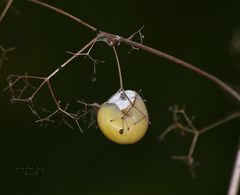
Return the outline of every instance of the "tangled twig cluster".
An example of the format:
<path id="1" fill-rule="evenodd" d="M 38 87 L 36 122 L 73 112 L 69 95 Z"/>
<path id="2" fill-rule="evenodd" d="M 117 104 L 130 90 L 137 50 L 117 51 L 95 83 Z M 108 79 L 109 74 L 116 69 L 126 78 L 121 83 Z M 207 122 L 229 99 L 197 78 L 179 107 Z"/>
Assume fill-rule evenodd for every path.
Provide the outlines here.
<path id="1" fill-rule="evenodd" d="M 172 106 L 174 107 L 170 107 L 170 112 L 171 110 L 172 114 L 173 123 L 166 128 L 161 134 L 158 139 L 161 141 L 171 132 L 175 130 L 179 131 L 181 135 L 185 135 L 187 133 L 192 135 L 192 141 L 187 154 L 185 155 L 176 155 L 172 156 L 172 159 L 182 161 L 187 164 L 192 175 L 193 177 L 197 176 L 195 174 L 194 166 L 199 164 L 195 161 L 195 160 L 193 156 L 197 143 L 199 136 L 204 133 L 218 126 L 236 118 L 240 118 L 240 112 L 235 112 L 232 114 L 207 126 L 203 128 L 196 128 L 194 124 L 193 123 L 194 117 L 189 117 L 189 116 L 186 112 L 185 107 L 180 107 L 177 105 Z"/>
<path id="2" fill-rule="evenodd" d="M 73 128 L 70 124 L 66 118 L 73 120 L 81 132 L 84 132 L 80 126 L 79 122 L 83 118 L 88 114 L 93 112 L 99 107 L 99 103 L 88 104 L 82 101 L 76 101 L 85 106 L 85 109 L 81 111 L 77 111 L 73 113 L 68 111 L 69 103 L 64 106 L 62 106 L 61 100 L 56 96 L 53 88 L 51 84 L 51 79 L 75 58 L 83 56 L 83 57 L 88 58 L 92 61 L 94 66 L 93 71 L 92 81 L 96 81 L 96 64 L 105 62 L 102 60 L 97 60 L 90 55 L 90 53 L 94 46 L 98 42 L 105 42 L 109 46 L 113 48 L 114 55 L 116 59 L 118 69 L 120 86 L 120 90 L 124 91 L 123 86 L 123 82 L 122 78 L 121 67 L 116 47 L 120 44 L 119 40 L 119 36 L 112 35 L 110 34 L 106 36 L 106 33 L 98 32 L 96 36 L 78 51 L 76 52 L 71 52 L 67 51 L 67 53 L 71 54 L 72 56 L 62 64 L 54 71 L 46 77 L 32 76 L 26 74 L 24 75 L 9 75 L 8 80 L 8 86 L 4 90 L 8 90 L 11 95 L 11 102 L 14 103 L 22 102 L 26 103 L 31 111 L 37 118 L 36 122 L 42 124 L 46 124 L 49 122 L 54 122 L 53 117 L 60 115 L 61 117 L 60 124 L 66 124 L 68 127 Z M 50 111 L 46 108 L 40 106 L 34 101 L 37 95 L 41 89 L 46 86 L 47 87 L 51 98 L 53 101 L 56 109 Z M 137 35 L 139 35 L 142 44 L 143 38 L 141 31 L 143 27 L 128 38 L 129 40 L 133 38 Z M 39 81 L 37 85 L 32 85 L 32 81 Z M 29 89 L 31 89 L 30 95 L 25 92 Z M 86 111 L 86 107 L 92 108 Z M 132 49 L 138 49 L 133 47 L 132 47 Z M 95 119 L 90 120 L 94 121 Z"/>

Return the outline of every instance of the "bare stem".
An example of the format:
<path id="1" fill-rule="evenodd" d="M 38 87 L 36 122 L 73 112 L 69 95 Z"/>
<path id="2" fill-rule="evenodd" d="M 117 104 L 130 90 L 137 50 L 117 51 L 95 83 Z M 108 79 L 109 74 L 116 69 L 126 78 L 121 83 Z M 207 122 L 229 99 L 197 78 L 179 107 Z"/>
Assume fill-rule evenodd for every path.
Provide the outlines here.
<path id="1" fill-rule="evenodd" d="M 226 195 L 237 195 L 239 190 L 240 178 L 240 143 L 239 143 L 237 152 L 234 166 L 232 175 L 228 191 L 228 194 Z"/>
<path id="2" fill-rule="evenodd" d="M 116 59 L 118 69 L 119 79 L 120 85 L 120 89 L 123 89 L 123 83 L 122 78 L 121 67 L 118 56 L 115 46 L 111 46 L 113 47 L 114 54 Z"/>
<path id="3" fill-rule="evenodd" d="M 205 127 L 200 130 L 199 131 L 200 135 L 201 134 L 216 127 L 221 125 L 227 122 L 236 118 L 240 118 L 240 112 L 236 112 L 232 114 L 229 114 L 231 115 L 224 117 L 226 118 L 220 119 L 220 120 L 209 125 Z"/>
<path id="4" fill-rule="evenodd" d="M 96 42 L 96 41 L 98 37 L 96 37 L 94 38 L 83 47 L 74 55 L 63 63 L 62 65 L 50 74 L 47 78 L 48 80 L 52 77 L 57 73 L 69 63 L 76 58 L 85 50 L 95 42 Z"/>
<path id="5" fill-rule="evenodd" d="M 97 28 L 96 28 L 80 19 L 60 9 L 55 7 L 43 2 L 36 0 L 27 0 L 29 1 L 40 5 L 50 9 L 56 12 L 66 16 L 81 24 L 94 31 L 97 31 Z"/>
<path id="6" fill-rule="evenodd" d="M 181 132 L 189 133 L 193 135 L 192 143 L 191 144 L 189 148 L 188 154 L 184 155 L 176 155 L 172 157 L 174 159 L 181 160 L 186 163 L 189 167 L 193 175 L 194 176 L 195 176 L 194 169 L 193 170 L 194 161 L 193 154 L 197 144 L 198 139 L 201 134 L 206 132 L 209 130 L 219 126 L 234 119 L 239 118 L 240 118 L 240 111 L 231 114 L 201 129 L 197 129 L 192 123 L 192 122 L 186 113 L 184 109 L 179 108 L 178 106 L 174 106 L 172 111 L 173 113 L 173 123 L 163 131 L 159 137 L 159 141 L 163 140 L 167 135 L 169 133 L 174 130 L 178 130 Z M 183 118 L 181 121 L 181 117 L 176 117 L 180 114 Z M 236 194 L 232 194 L 230 195 L 234 195 Z"/>
<path id="7" fill-rule="evenodd" d="M 238 101 L 240 102 L 240 94 L 238 93 L 232 88 L 224 82 L 211 74 L 193 65 L 178 58 L 172 56 L 168 54 L 161 51 L 155 49 L 151 47 L 141 44 L 138 43 L 128 39 L 124 38 L 121 37 L 119 40 L 120 42 L 125 43 L 134 47 L 139 48 L 155 55 L 163 58 L 167 60 L 171 61 L 184 67 L 204 77 L 213 82 L 222 89 L 233 97 Z"/>
<path id="8" fill-rule="evenodd" d="M 100 31 L 99 34 L 101 34 L 101 37 L 109 40 L 110 39 L 114 41 L 117 37 L 117 42 L 126 44 L 131 46 L 132 47 L 141 49 L 160 57 L 161 57 L 169 61 L 171 61 L 184 67 L 198 74 L 211 81 L 221 88 L 223 90 L 229 94 L 238 101 L 240 102 L 240 94 L 224 82 L 211 74 L 189 63 L 172 56 L 168 54 L 148 46 L 141 44 L 143 43 L 138 43 L 129 39 L 130 38 L 126 38 L 106 32 Z M 66 16 L 87 27 L 94 31 L 97 31 L 97 28 L 96 28 L 76 17 L 62 10 L 45 3 L 41 2 L 37 0 L 27 0 L 29 1 L 43 6 L 55 11 L 56 12 Z"/>
<path id="9" fill-rule="evenodd" d="M 0 16 L 0 22 L 1 22 L 6 14 L 10 7 L 13 2 L 13 0 L 8 0 L 4 9 Z"/>
<path id="10" fill-rule="evenodd" d="M 0 45 L 0 68 L 2 66 L 3 62 L 3 61 L 8 59 L 7 54 L 7 53 L 12 51 L 16 49 L 16 47 L 7 48 L 7 49 L 3 47 Z"/>
<path id="11" fill-rule="evenodd" d="M 83 53 L 86 49 L 90 47 L 90 49 L 92 48 L 92 44 L 94 44 L 99 36 L 97 36 L 94 38 L 79 50 L 76 54 L 72 56 L 61 65 L 48 76 L 47 77 L 29 76 L 27 74 L 23 76 L 15 75 L 10 75 L 7 80 L 8 80 L 8 86 L 3 90 L 9 90 L 12 96 L 11 100 L 13 103 L 16 102 L 23 102 L 27 103 L 30 109 L 34 115 L 38 118 L 38 122 L 45 122 L 50 121 L 51 117 L 58 113 L 63 115 L 63 119 L 62 117 L 63 122 L 69 126 L 71 126 L 70 125 L 64 117 L 66 116 L 69 118 L 74 120 L 80 130 L 81 131 L 82 131 L 78 121 L 80 119 L 77 114 L 73 114 L 66 111 L 66 110 L 68 106 L 64 109 L 61 108 L 60 102 L 57 98 L 51 85 L 50 80 L 53 76 L 57 74 L 57 73 L 74 59 L 76 58 Z M 33 103 L 34 98 L 41 89 L 47 85 L 48 89 L 57 109 L 56 110 L 58 111 L 55 111 L 47 117 L 43 118 L 38 114 L 38 112 L 35 107 L 36 104 Z M 27 81 L 30 79 L 35 79 L 41 81 L 41 83 L 36 87 L 32 85 Z M 28 87 L 31 87 L 33 91 L 31 95 L 27 97 L 23 97 L 25 92 Z M 21 81 L 23 81 L 23 87 L 22 85 L 18 86 L 16 85 Z"/>
<path id="12" fill-rule="evenodd" d="M 190 148 L 188 155 L 188 156 L 192 157 L 193 153 L 195 149 L 196 145 L 199 135 L 199 133 L 198 132 L 194 132 L 196 133 L 194 134 L 192 142 Z"/>

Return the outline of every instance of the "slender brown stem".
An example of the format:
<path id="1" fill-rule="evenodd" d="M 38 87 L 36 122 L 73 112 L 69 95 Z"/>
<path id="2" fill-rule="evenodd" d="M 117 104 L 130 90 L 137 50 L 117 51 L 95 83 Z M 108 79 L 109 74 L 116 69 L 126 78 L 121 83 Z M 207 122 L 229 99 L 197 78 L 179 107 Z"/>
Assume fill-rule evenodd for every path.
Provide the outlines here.
<path id="1" fill-rule="evenodd" d="M 46 117 L 42 119 L 34 121 L 37 123 L 38 122 L 46 121 L 50 121 L 50 120 L 53 116 L 59 112 L 59 109 L 56 109 L 56 110 Z"/>
<path id="2" fill-rule="evenodd" d="M 36 111 L 32 106 L 31 104 L 28 104 L 29 109 L 30 109 L 34 116 L 35 115 L 38 119 L 38 120 L 42 120 L 38 113 Z"/>
<path id="3" fill-rule="evenodd" d="M 188 125 L 193 131 L 194 132 L 196 132 L 196 128 L 193 124 L 192 121 L 188 116 L 185 111 L 184 109 L 182 112 L 182 114 Z"/>
<path id="4" fill-rule="evenodd" d="M 220 119 L 220 120 L 209 125 L 205 127 L 200 130 L 199 131 L 200 135 L 201 134 L 216 127 L 221 125 L 227 122 L 236 118 L 240 118 L 240 112 L 236 112 L 232 114 L 223 118 L 224 119 Z"/>
<path id="5" fill-rule="evenodd" d="M 94 38 L 83 47 L 74 55 L 63 63 L 62 65 L 50 74 L 47 78 L 48 81 L 51 77 L 52 77 L 63 68 L 69 63 L 76 58 L 85 50 L 95 42 L 96 42 L 96 41 L 98 37 L 96 37 Z"/>
<path id="6" fill-rule="evenodd" d="M 189 151 L 187 155 L 174 156 L 172 157 L 173 159 L 182 160 L 185 162 L 187 162 L 190 167 L 193 165 L 194 161 L 193 154 L 196 147 L 199 136 L 209 130 L 219 126 L 223 124 L 232 120 L 240 117 L 240 111 L 234 113 L 223 118 L 218 121 L 211 124 L 201 129 L 196 129 L 194 125 L 189 125 L 192 123 L 190 119 L 186 113 L 183 109 L 179 109 L 176 105 L 173 111 L 173 123 L 163 131 L 159 137 L 159 141 L 163 140 L 166 136 L 167 134 L 176 129 L 192 134 L 193 134 L 192 142 L 190 146 Z M 176 114 L 181 114 L 187 123 L 187 127 L 181 123 L 176 116 L 178 115 Z M 236 181 L 233 181 L 234 184 L 230 184 L 232 185 L 236 185 Z M 230 195 L 237 195 L 235 194 L 227 194 Z M 239 157 L 239 162 L 240 160 L 240 155 Z M 236 175 L 232 177 L 236 177 Z M 230 188 L 234 188 L 234 186 Z M 236 178 L 239 179 L 240 181 L 240 178 Z M 232 179 L 235 180 L 237 179 Z"/>
<path id="7" fill-rule="evenodd" d="M 7 53 L 12 51 L 16 49 L 16 47 L 13 47 L 6 49 L 0 45 L 0 68 L 2 65 L 3 61 L 9 59 L 7 57 Z"/>
<path id="8" fill-rule="evenodd" d="M 60 111 L 72 119 L 74 119 L 74 118 L 71 114 L 64 110 L 59 106 L 58 110 L 59 108 L 59 112 Z"/>
<path id="9" fill-rule="evenodd" d="M 16 77 L 16 79 L 14 81 L 9 83 L 9 85 L 5 88 L 2 90 L 5 91 L 7 90 L 17 83 L 20 79 L 24 78 L 27 79 L 31 79 L 44 80 L 45 78 L 44 77 L 34 76 L 27 76 L 29 75 L 25 76 L 27 75 L 23 76 L 15 75 L 9 75 L 12 77 Z"/>
<path id="10" fill-rule="evenodd" d="M 6 14 L 10 7 L 13 2 L 13 0 L 8 0 L 4 9 L 0 16 L 0 22 L 1 22 Z"/>
<path id="11" fill-rule="evenodd" d="M 36 76 L 26 75 L 22 76 L 16 75 L 10 75 L 11 77 L 15 77 L 19 79 L 20 77 L 20 79 L 23 78 L 27 79 L 25 78 L 32 79 L 38 79 L 36 80 L 40 79 L 38 80 L 43 80 L 46 78 L 44 77 Z"/>
<path id="12" fill-rule="evenodd" d="M 115 46 L 111 46 L 113 47 L 114 54 L 116 59 L 118 69 L 119 79 L 120 85 L 120 89 L 123 89 L 123 83 L 122 78 L 121 67 L 118 56 Z"/>
<path id="13" fill-rule="evenodd" d="M 172 124 L 166 128 L 161 134 L 158 139 L 160 141 L 161 141 L 165 138 L 167 134 L 171 132 L 172 130 L 176 129 L 176 125 L 174 124 Z"/>
<path id="14" fill-rule="evenodd" d="M 57 107 L 59 107 L 59 104 L 54 93 L 52 88 L 51 85 L 50 81 L 48 79 L 47 85 L 48 83 L 48 87 L 52 97 L 53 97 L 53 99 Z"/>
<path id="15" fill-rule="evenodd" d="M 131 45 L 138 48 L 146 51 L 155 55 L 163 58 L 167 60 L 171 61 L 184 67 L 191 70 L 196 73 L 204 77 L 213 82 L 223 90 L 229 94 L 233 97 L 238 101 L 240 102 L 240 94 L 238 93 L 232 88 L 224 82 L 211 74 L 193 65 L 178 58 L 172 56 L 168 54 L 161 51 L 155 49 L 151 47 L 141 44 L 138 43 L 128 39 L 120 37 L 119 41 L 126 44 Z"/>
<path id="16" fill-rule="evenodd" d="M 210 80 L 218 86 L 223 90 L 229 94 L 238 101 L 240 102 L 240 94 L 224 82 L 211 74 L 193 65 L 178 58 L 172 56 L 168 54 L 153 48 L 142 44 L 143 43 L 138 43 L 127 38 L 122 37 L 109 33 L 101 31 L 100 33 L 103 39 L 104 38 L 109 39 L 113 39 L 113 40 L 117 38 L 117 42 L 120 42 L 129 45 L 133 47 L 138 48 L 170 61 L 171 61 L 184 67 L 191 70 L 196 73 Z M 55 11 L 56 12 L 66 16 L 87 27 L 94 31 L 97 31 L 97 28 L 96 28 L 76 17 L 60 9 L 54 7 L 48 4 L 41 2 L 37 0 L 27 0 L 29 1 L 43 6 Z"/>
<path id="17" fill-rule="evenodd" d="M 52 97 L 59 111 L 60 111 L 68 116 L 73 119 L 74 117 L 65 111 L 61 109 L 52 88 L 50 83 L 50 79 L 56 74 L 63 68 L 68 64 L 74 59 L 78 57 L 79 53 L 80 54 L 95 42 L 96 42 L 97 38 L 96 36 L 94 39 L 93 39 L 89 42 L 76 53 L 76 55 L 74 55 L 63 63 L 63 64 L 49 75 L 48 77 L 44 78 L 43 82 L 39 85 L 39 86 L 34 92 L 27 100 L 32 100 L 41 88 L 47 83 L 49 89 Z M 27 76 L 27 78 L 38 78 L 42 79 L 42 77 L 35 77 Z"/>
<path id="18" fill-rule="evenodd" d="M 237 195 L 239 190 L 240 180 L 240 143 L 239 143 L 237 152 L 234 166 L 232 175 L 228 191 L 228 194 L 226 195 Z"/>
<path id="19" fill-rule="evenodd" d="M 16 47 L 12 47 L 8 48 L 7 49 L 3 47 L 0 45 L 0 51 L 3 53 L 7 53 L 12 51 L 16 49 Z"/>
<path id="20" fill-rule="evenodd" d="M 41 89 L 42 89 L 46 84 L 48 88 L 55 104 L 59 113 L 62 113 L 75 121 L 80 131 L 82 131 L 79 124 L 77 120 L 78 120 L 77 114 L 73 114 L 66 111 L 67 107 L 63 110 L 60 105 L 60 101 L 58 101 L 50 82 L 51 78 L 55 75 L 63 68 L 73 60 L 83 53 L 84 51 L 90 47 L 90 51 L 92 49 L 93 45 L 99 37 L 97 36 L 94 38 L 84 46 L 74 55 L 69 58 L 61 65 L 48 76 L 46 77 L 30 76 L 26 75 L 22 76 L 16 75 L 10 75 L 8 79 L 8 87 L 3 90 L 5 90 L 9 89 L 12 95 L 11 101 L 14 102 L 23 102 L 27 103 L 31 111 L 37 118 L 39 122 L 41 122 L 45 121 L 52 116 L 55 115 L 55 112 L 47 118 L 43 119 L 40 116 L 35 108 L 33 101 L 34 98 Z M 34 92 L 29 97 L 25 98 L 22 97 L 23 93 L 29 86 L 33 88 Z M 28 83 L 28 79 L 34 79 L 43 81 L 39 84 L 39 86 L 35 88 L 35 87 Z M 17 86 L 15 90 L 14 87 L 20 80 L 23 80 L 25 85 L 18 90 Z M 14 97 L 17 91 L 20 91 L 18 97 Z M 65 119 L 63 119 L 66 124 L 69 125 Z"/>
<path id="21" fill-rule="evenodd" d="M 184 126 L 181 122 L 177 121 L 179 120 L 173 121 L 173 124 L 166 128 L 162 133 L 159 138 L 161 138 L 161 140 L 169 133 L 175 129 L 178 129 L 188 133 L 195 134 L 197 132 L 199 135 L 204 133 L 210 130 L 228 122 L 237 118 L 240 118 L 240 111 L 237 111 L 213 123 L 201 129 L 197 129 L 194 127 L 195 128 L 189 127 L 191 128 Z M 176 110 L 175 112 L 174 110 L 173 116 L 177 114 L 175 113 L 178 113 L 178 110 Z M 182 116 L 185 118 L 188 115 L 186 114 Z M 183 114 L 183 112 L 180 113 Z"/>
<path id="22" fill-rule="evenodd" d="M 176 122 L 175 126 L 176 128 L 174 129 L 178 128 L 186 132 L 193 134 L 197 131 L 196 130 L 185 126 L 180 123 L 181 122 Z"/>
<path id="23" fill-rule="evenodd" d="M 193 138 L 189 151 L 188 156 L 191 157 L 192 157 L 193 153 L 195 149 L 196 145 L 199 135 L 200 134 L 196 131 L 193 137 Z"/>
<path id="24" fill-rule="evenodd" d="M 94 31 L 95 31 L 98 29 L 80 19 L 60 9 L 55 7 L 43 2 L 36 0 L 27 0 L 29 1 L 40 5 L 48 8 L 56 12 L 66 16 L 81 24 Z"/>
<path id="25" fill-rule="evenodd" d="M 44 79 L 43 81 L 39 86 L 34 92 L 31 96 L 31 97 L 28 98 L 33 99 L 39 90 L 44 86 L 47 81 L 48 83 L 48 79 Z"/>

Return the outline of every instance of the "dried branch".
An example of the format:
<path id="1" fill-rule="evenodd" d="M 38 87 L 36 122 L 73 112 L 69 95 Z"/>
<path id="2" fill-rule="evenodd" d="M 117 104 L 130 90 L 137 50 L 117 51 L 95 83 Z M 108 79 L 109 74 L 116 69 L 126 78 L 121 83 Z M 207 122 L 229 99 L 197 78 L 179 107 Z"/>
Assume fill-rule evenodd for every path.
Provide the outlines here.
<path id="1" fill-rule="evenodd" d="M 228 194 L 226 195 L 237 195 L 239 190 L 240 178 L 240 142 L 238 146 L 238 147 L 235 161 L 232 175 L 228 191 Z"/>
<path id="2" fill-rule="evenodd" d="M 57 13 L 59 13 L 68 17 L 90 29 L 94 31 L 97 31 L 97 28 L 96 28 L 80 19 L 60 9 L 55 7 L 43 2 L 36 0 L 28 0 L 28 1 L 41 5 L 50 9 L 56 12 Z"/>
<path id="3" fill-rule="evenodd" d="M 16 47 L 12 47 L 7 49 L 0 45 L 0 69 L 2 65 L 5 60 L 8 60 L 7 53 L 12 51 L 16 49 Z M 10 8 L 13 2 L 13 0 L 6 0 L 4 3 L 6 4 L 2 12 L 1 14 L 0 12 L 0 23 L 1 23 L 6 14 Z M 20 14 L 13 8 L 12 8 L 15 13 L 18 14 Z"/>
<path id="4" fill-rule="evenodd" d="M 13 0 L 7 0 L 6 4 L 4 9 L 0 15 L 0 24 L 1 22 L 9 9 L 13 2 Z"/>
<path id="5" fill-rule="evenodd" d="M 138 36 L 140 41 L 139 44 L 142 44 L 144 39 L 144 36 L 141 31 L 142 31 L 143 28 L 145 28 L 144 24 L 141 28 L 130 36 L 127 38 L 130 40 L 134 40 L 132 39 L 136 36 Z M 130 46 L 133 48 L 127 53 L 130 53 L 135 50 L 139 50 L 139 48 L 138 47 Z"/>
<path id="6" fill-rule="evenodd" d="M 78 103 L 84 106 L 84 109 L 79 112 L 78 117 L 82 121 L 88 124 L 88 128 L 89 128 L 95 124 L 96 122 L 97 114 L 99 107 L 100 109 L 100 104 L 96 103 L 90 103 L 92 104 L 87 103 L 83 100 L 77 100 Z M 90 115 L 90 119 L 88 121 L 87 116 Z M 97 128 L 97 125 L 96 126 Z"/>
<path id="7" fill-rule="evenodd" d="M 112 47 L 113 49 L 117 64 L 119 76 L 120 86 L 120 90 L 123 90 L 123 83 L 121 70 L 121 66 L 119 60 L 119 59 L 115 46 L 113 45 Z"/>
<path id="8" fill-rule="evenodd" d="M 12 51 L 16 49 L 16 47 L 13 47 L 6 49 L 0 45 L 0 69 L 2 65 L 5 60 L 8 60 L 7 54 Z"/>
<path id="9" fill-rule="evenodd" d="M 48 4 L 41 2 L 37 0 L 27 0 L 29 1 L 38 4 L 55 11 L 56 12 L 60 14 L 64 15 L 85 26 L 89 28 L 93 31 L 98 32 L 99 38 L 98 36 L 98 41 L 102 41 L 106 42 L 110 46 L 114 45 L 118 45 L 121 43 L 129 45 L 132 47 L 141 49 L 148 52 L 165 59 L 171 61 L 184 67 L 190 70 L 211 81 L 239 102 L 240 102 L 240 94 L 224 82 L 211 74 L 191 64 L 180 59 L 163 52 L 148 46 L 133 41 L 128 38 L 121 37 L 121 36 L 102 31 L 98 30 L 97 28 L 92 26 L 80 19 L 60 9 L 54 7 Z"/>
<path id="10" fill-rule="evenodd" d="M 87 52 L 83 53 L 77 54 L 76 53 L 67 51 L 67 53 L 77 56 L 85 56 L 85 58 L 88 57 L 93 63 L 93 75 L 91 80 L 94 82 L 96 81 L 96 65 L 99 63 L 104 63 L 106 62 L 102 60 L 98 60 L 94 58 L 90 55 L 90 53 L 95 44 L 97 40 L 98 39 L 96 39 L 89 48 Z"/>
<path id="11" fill-rule="evenodd" d="M 172 156 L 172 159 L 179 160 L 180 160 L 187 164 L 191 172 L 193 177 L 196 177 L 195 173 L 194 168 L 196 164 L 193 156 L 199 136 L 204 133 L 227 122 L 237 118 L 240 118 L 240 111 L 236 112 L 221 119 L 203 128 L 199 129 L 196 128 L 193 123 L 193 119 L 188 116 L 185 110 L 185 108 L 180 108 L 179 106 L 175 105 L 175 106 L 171 108 L 171 109 L 173 116 L 173 123 L 162 132 L 158 139 L 161 141 L 165 138 L 167 134 L 174 130 L 176 130 L 180 132 L 181 133 L 188 133 L 193 135 L 192 141 L 187 154 L 185 155 L 178 155 Z"/>
<path id="12" fill-rule="evenodd" d="M 26 74 L 24 76 L 18 75 L 10 75 L 7 80 L 8 82 L 8 86 L 3 90 L 7 91 L 8 89 L 11 94 L 11 102 L 13 103 L 22 102 L 27 103 L 28 106 L 33 114 L 37 117 L 37 121 L 36 122 L 46 123 L 47 122 L 53 121 L 51 118 L 57 114 L 61 114 L 62 118 L 62 122 L 63 121 L 69 126 L 70 126 L 66 121 L 66 117 L 70 119 L 74 120 L 80 131 L 82 132 L 82 130 L 78 122 L 79 118 L 80 119 L 78 114 L 76 113 L 71 113 L 67 111 L 68 106 L 64 108 L 62 108 L 60 104 L 61 102 L 56 96 L 51 85 L 50 79 L 54 76 L 63 68 L 79 55 L 82 53 L 92 45 L 97 39 L 97 37 L 93 39 L 83 47 L 74 55 L 66 61 L 58 68 L 49 75 L 48 77 L 30 76 Z M 36 104 L 34 101 L 35 97 L 38 93 L 44 86 L 46 86 L 55 105 L 56 109 L 46 117 L 42 117 L 41 115 L 36 108 Z M 31 83 L 32 80 L 36 80 L 40 82 L 41 83 L 37 86 L 33 86 Z M 33 90 L 32 91 L 30 95 L 25 96 L 25 91 L 29 89 L 29 88 Z M 20 82 L 20 87 L 19 85 Z"/>
<path id="13" fill-rule="evenodd" d="M 68 102 L 63 108 L 61 105 L 61 101 L 57 99 L 51 85 L 50 80 L 49 80 L 45 77 L 30 76 L 26 74 L 24 76 L 14 75 L 10 75 L 7 80 L 8 82 L 8 86 L 3 90 L 9 90 L 9 91 L 11 95 L 11 101 L 12 103 L 16 103 L 21 102 L 26 103 L 30 110 L 37 119 L 36 122 L 41 124 L 42 125 L 46 125 L 50 122 L 55 122 L 54 117 L 59 118 L 63 123 L 72 128 L 72 127 L 67 121 L 68 119 L 73 120 L 81 132 L 83 132 L 78 122 L 81 118 L 79 116 L 79 111 L 75 111 L 77 112 L 75 113 L 70 112 L 67 110 L 69 106 Z M 36 102 L 35 98 L 37 94 L 40 90 L 45 84 L 55 105 L 55 109 L 54 111 L 50 111 L 46 109 L 39 106 Z M 33 81 L 39 81 L 40 85 L 36 86 L 32 85 Z M 27 95 L 30 93 L 32 95 Z"/>

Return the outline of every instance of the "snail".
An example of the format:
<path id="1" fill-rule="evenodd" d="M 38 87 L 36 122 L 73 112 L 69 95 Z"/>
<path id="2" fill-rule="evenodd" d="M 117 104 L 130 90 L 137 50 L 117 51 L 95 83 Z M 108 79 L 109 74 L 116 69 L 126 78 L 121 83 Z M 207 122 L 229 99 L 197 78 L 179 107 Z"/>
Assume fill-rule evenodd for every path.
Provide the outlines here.
<path id="1" fill-rule="evenodd" d="M 131 90 L 118 90 L 113 96 L 100 106 L 97 115 L 98 126 L 106 137 L 112 141 L 119 144 L 132 144 L 138 142 L 145 134 L 148 128 L 149 120 L 147 109 L 143 100 L 140 95 L 136 92 Z"/>

